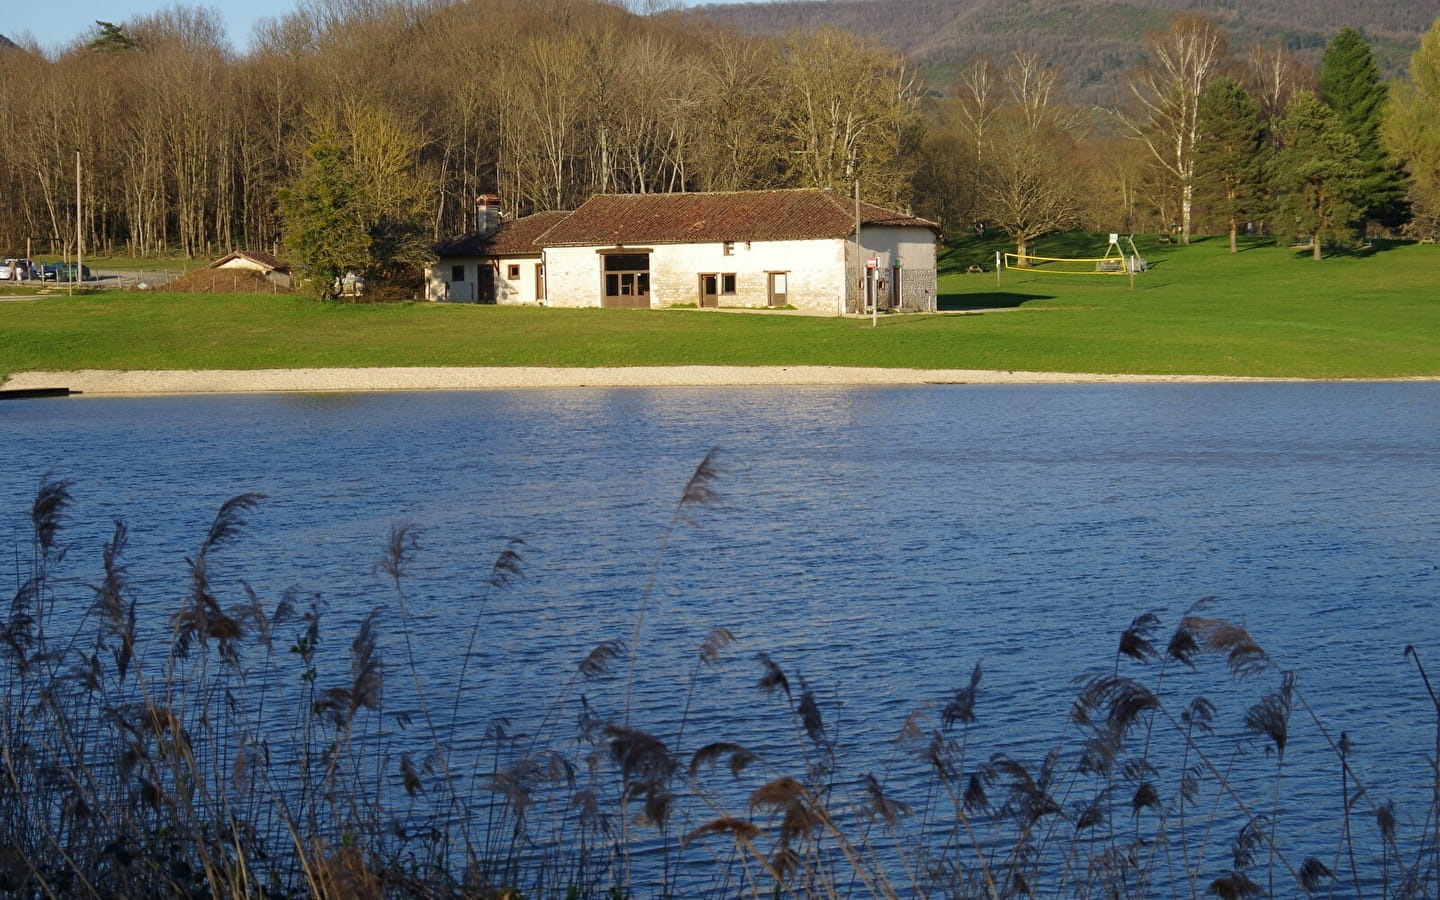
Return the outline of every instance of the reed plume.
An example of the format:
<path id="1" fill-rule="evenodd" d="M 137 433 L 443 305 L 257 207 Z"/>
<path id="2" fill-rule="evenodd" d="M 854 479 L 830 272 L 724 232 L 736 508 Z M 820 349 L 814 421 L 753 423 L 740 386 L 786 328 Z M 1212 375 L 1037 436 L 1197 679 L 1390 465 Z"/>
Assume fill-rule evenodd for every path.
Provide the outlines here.
<path id="1" fill-rule="evenodd" d="M 646 614 L 664 557 L 676 528 L 683 523 L 690 523 L 693 509 L 714 504 L 720 496 L 714 485 L 722 473 L 718 460 L 720 453 L 718 448 L 711 448 L 700 461 L 688 479 L 660 541 L 648 579 L 640 598 L 631 642 L 625 694 L 624 720 L 628 725 L 631 709 L 632 692 Z"/>
<path id="2" fill-rule="evenodd" d="M 112 538 L 105 544 L 102 555 L 104 576 L 100 584 L 94 588 L 95 598 L 94 608 L 98 613 L 103 626 L 110 636 L 119 642 L 119 647 L 107 648 L 103 631 L 97 642 L 99 649 L 111 649 L 119 678 L 123 681 L 128 674 L 135 650 L 136 606 L 133 599 L 127 603 L 125 596 L 128 586 L 128 572 L 120 560 L 127 542 L 128 530 L 123 521 L 116 521 Z"/>
<path id="3" fill-rule="evenodd" d="M 236 663 L 237 643 L 244 634 L 240 623 L 222 608 L 212 589 L 208 572 L 208 560 L 212 552 L 237 538 L 248 523 L 244 516 L 266 497 L 258 493 L 247 493 L 228 499 L 219 509 L 196 556 L 190 560 L 190 581 L 185 602 L 173 617 L 174 635 L 172 641 L 173 654 L 181 659 L 189 655 L 194 644 L 204 645 L 213 638 L 218 642 L 223 660 Z"/>
<path id="4" fill-rule="evenodd" d="M 951 698 L 942 711 L 942 720 L 944 727 L 951 728 L 956 722 L 967 725 L 972 724 L 976 721 L 975 709 L 982 672 L 981 663 L 977 661 L 972 671 L 968 685 L 953 690 Z"/>
<path id="5" fill-rule="evenodd" d="M 57 544 L 57 536 L 62 528 L 67 511 L 72 502 L 71 488 L 74 484 L 70 480 L 54 478 L 53 474 L 47 474 L 41 481 L 31 508 L 30 516 L 35 542 L 42 558 L 49 559 L 58 555 L 63 557 L 63 549 Z"/>
<path id="6" fill-rule="evenodd" d="M 382 704 L 385 666 L 378 648 L 376 625 L 380 612 L 379 608 L 371 610 L 362 621 L 350 648 L 350 679 L 347 684 L 330 688 L 322 692 L 316 706 L 317 711 L 323 713 L 336 728 L 347 731 L 352 728 L 356 714 L 362 709 L 379 710 Z"/>
<path id="7" fill-rule="evenodd" d="M 728 760 L 727 765 L 732 776 L 737 777 L 752 763 L 758 758 L 751 750 L 737 743 L 726 741 L 722 741 L 705 745 L 694 752 L 688 766 L 688 774 L 692 779 L 696 777 L 702 766 L 713 766 L 723 759 Z"/>

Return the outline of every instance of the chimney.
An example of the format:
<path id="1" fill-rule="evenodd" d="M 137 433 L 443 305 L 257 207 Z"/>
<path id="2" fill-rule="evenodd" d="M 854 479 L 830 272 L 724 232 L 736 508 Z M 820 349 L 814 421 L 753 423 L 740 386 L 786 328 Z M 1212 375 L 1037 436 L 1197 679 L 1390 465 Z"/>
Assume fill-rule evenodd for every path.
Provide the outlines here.
<path id="1" fill-rule="evenodd" d="M 492 230 L 500 224 L 503 218 L 501 199 L 498 195 L 489 193 L 480 195 L 476 198 L 477 222 L 477 230 L 482 234 Z"/>

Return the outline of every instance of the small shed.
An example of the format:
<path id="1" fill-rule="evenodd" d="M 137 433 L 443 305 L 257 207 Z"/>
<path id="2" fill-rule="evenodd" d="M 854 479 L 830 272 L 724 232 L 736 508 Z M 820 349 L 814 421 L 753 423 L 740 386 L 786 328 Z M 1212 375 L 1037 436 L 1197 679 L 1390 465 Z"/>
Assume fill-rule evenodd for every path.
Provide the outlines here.
<path id="1" fill-rule="evenodd" d="M 238 270 L 254 273 L 280 287 L 288 289 L 292 287 L 292 274 L 290 265 L 272 254 L 261 251 L 242 251 L 233 252 L 208 264 L 203 268 L 222 270 Z"/>

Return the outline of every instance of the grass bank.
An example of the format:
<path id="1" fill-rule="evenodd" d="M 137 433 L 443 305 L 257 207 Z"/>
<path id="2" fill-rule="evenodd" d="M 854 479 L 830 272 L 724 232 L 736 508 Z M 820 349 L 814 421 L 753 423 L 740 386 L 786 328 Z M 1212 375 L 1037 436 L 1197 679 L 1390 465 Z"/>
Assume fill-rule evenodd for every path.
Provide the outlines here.
<path id="1" fill-rule="evenodd" d="M 1431 246 L 1388 244 L 1314 263 L 1293 250 L 1257 242 L 1232 256 L 1222 239 L 1203 239 L 1189 247 L 1140 244 L 1153 266 L 1130 287 L 1128 279 L 1018 273 L 965 274 L 970 263 L 993 264 L 995 242 L 962 240 L 942 254 L 939 315 L 885 316 L 878 321 L 773 314 L 730 315 L 690 310 L 565 310 L 433 304 L 332 305 L 294 297 L 235 297 L 113 291 L 0 304 L 0 378 L 15 372 L 99 368 L 130 370 L 407 366 L 825 365 L 1311 378 L 1392 378 L 1440 375 L 1440 250 Z M 1100 255 L 1104 236 L 1069 235 L 1041 241 L 1031 251 L 1041 255 Z"/>

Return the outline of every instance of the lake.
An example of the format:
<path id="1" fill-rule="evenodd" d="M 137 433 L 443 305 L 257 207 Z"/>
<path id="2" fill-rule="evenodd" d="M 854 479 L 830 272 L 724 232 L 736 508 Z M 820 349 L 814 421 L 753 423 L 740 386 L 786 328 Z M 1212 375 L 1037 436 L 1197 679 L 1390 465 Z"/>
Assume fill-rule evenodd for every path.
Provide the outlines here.
<path id="1" fill-rule="evenodd" d="M 1124 671 L 1153 685 L 1160 666 L 1115 661 L 1118 637 L 1138 615 L 1156 613 L 1159 650 L 1191 608 L 1243 626 L 1267 654 L 1267 671 L 1234 682 L 1219 658 L 1166 667 L 1163 695 L 1177 716 L 1193 691 L 1217 703 L 1216 735 L 1243 755 L 1234 783 L 1261 785 L 1267 814 L 1276 760 L 1242 718 L 1291 671 L 1297 690 L 1278 821 L 1331 864 L 1341 776 L 1330 743 L 1346 732 L 1350 765 L 1376 805 L 1394 798 L 1403 832 L 1421 831 L 1429 806 L 1437 713 L 1415 662 L 1440 671 L 1440 522 L 1440 384 L 1288 383 L 641 389 L 54 399 L 0 404 L 5 465 L 0 484 L 6 545 L 25 548 L 28 507 L 45 472 L 72 481 L 65 573 L 77 585 L 99 581 L 101 549 L 118 518 L 130 525 L 129 577 L 159 636 L 184 593 L 187 568 L 220 504 L 239 493 L 263 493 L 242 536 L 211 554 L 211 574 L 228 603 L 248 584 L 270 605 L 287 589 L 322 606 L 337 655 L 368 611 L 381 608 L 382 648 L 394 671 L 411 653 L 421 681 L 444 696 L 465 666 L 455 720 L 474 746 L 501 716 L 510 732 L 539 735 L 584 707 L 610 722 L 624 718 L 629 651 L 618 655 L 609 678 L 575 684 L 576 666 L 603 640 L 633 641 L 643 606 L 629 721 L 692 751 L 708 741 L 738 740 L 780 757 L 802 743 L 782 696 L 758 690 L 761 651 L 787 676 L 795 699 L 811 691 L 830 747 L 919 806 L 926 766 L 896 741 L 912 711 L 930 709 L 924 729 L 940 729 L 940 709 L 980 663 L 984 674 L 966 738 L 973 761 L 1001 751 L 1030 765 L 1081 737 L 1069 714 L 1082 677 Z M 398 593 L 375 565 L 394 523 L 413 525 L 417 547 Z M 712 447 L 720 468 L 714 503 L 677 510 L 687 479 Z M 518 537 L 524 575 L 500 590 L 486 586 L 496 556 Z M 698 666 L 699 648 L 718 625 L 735 635 L 716 668 Z"/>

